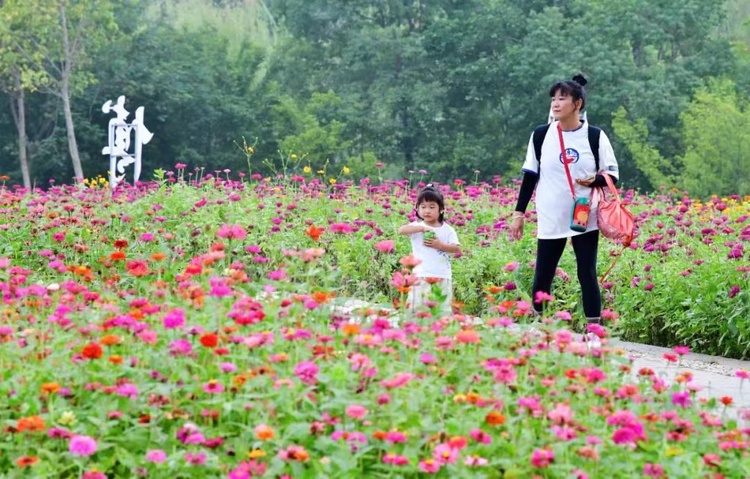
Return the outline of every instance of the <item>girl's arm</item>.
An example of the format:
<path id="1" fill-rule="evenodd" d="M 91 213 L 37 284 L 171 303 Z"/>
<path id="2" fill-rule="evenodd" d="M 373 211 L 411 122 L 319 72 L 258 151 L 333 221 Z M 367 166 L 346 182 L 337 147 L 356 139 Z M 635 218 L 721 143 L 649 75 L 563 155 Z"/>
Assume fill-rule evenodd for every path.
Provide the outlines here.
<path id="1" fill-rule="evenodd" d="M 430 246 L 441 251 L 448 253 L 455 254 L 460 252 L 460 244 L 452 244 L 444 243 L 438 240 L 433 240 Z"/>
<path id="2" fill-rule="evenodd" d="M 398 230 L 398 233 L 402 235 L 410 235 L 418 233 L 422 233 L 428 231 L 432 231 L 433 229 L 425 225 L 409 223 L 409 224 L 401 226 Z"/>

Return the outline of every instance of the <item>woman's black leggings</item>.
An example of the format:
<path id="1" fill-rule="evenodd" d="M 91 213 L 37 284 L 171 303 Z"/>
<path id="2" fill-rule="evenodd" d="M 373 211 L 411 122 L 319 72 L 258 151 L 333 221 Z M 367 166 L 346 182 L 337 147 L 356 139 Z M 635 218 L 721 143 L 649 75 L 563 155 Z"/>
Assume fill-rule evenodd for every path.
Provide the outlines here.
<path id="1" fill-rule="evenodd" d="M 601 314 L 601 295 L 598 282 L 596 265 L 599 235 L 599 231 L 596 230 L 572 237 L 572 243 L 576 259 L 578 280 L 581 286 L 584 312 L 587 318 L 599 318 Z M 538 239 L 535 273 L 531 296 L 536 300 L 536 293 L 540 291 L 551 294 L 551 288 L 558 264 L 564 250 L 568 238 L 561 238 L 557 239 Z M 538 312 L 542 312 L 543 304 L 534 301 L 534 309 Z"/>

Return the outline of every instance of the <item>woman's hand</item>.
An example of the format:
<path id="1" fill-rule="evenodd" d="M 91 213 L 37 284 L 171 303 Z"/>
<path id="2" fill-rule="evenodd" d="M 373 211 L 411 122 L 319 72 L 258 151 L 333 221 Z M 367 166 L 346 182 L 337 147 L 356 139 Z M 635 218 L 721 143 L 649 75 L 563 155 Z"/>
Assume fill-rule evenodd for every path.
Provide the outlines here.
<path id="1" fill-rule="evenodd" d="M 514 216 L 510 226 L 509 233 L 509 237 L 511 241 L 521 239 L 523 235 L 524 220 L 524 216 Z"/>
<path id="2" fill-rule="evenodd" d="M 595 181 L 596 177 L 596 175 L 592 175 L 584 178 L 579 178 L 575 180 L 576 183 L 583 186 L 591 186 L 591 184 Z"/>

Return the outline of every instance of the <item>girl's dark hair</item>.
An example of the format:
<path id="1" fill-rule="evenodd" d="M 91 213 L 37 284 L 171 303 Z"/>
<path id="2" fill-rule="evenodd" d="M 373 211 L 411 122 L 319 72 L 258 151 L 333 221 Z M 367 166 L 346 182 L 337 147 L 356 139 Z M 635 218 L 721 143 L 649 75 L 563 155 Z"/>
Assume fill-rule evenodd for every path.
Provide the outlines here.
<path id="1" fill-rule="evenodd" d="M 417 218 L 423 220 L 418 211 L 419 205 L 424 202 L 434 202 L 438 204 L 439 210 L 439 222 L 443 224 L 444 218 L 444 211 L 445 207 L 443 195 L 430 183 L 425 186 L 420 192 L 417 198 L 415 210 Z"/>
<path id="2" fill-rule="evenodd" d="M 572 80 L 561 81 L 554 84 L 551 88 L 549 93 L 550 97 L 554 97 L 556 93 L 560 92 L 561 94 L 570 96 L 574 101 L 582 100 L 580 111 L 583 111 L 586 103 L 586 93 L 584 87 L 588 82 L 582 74 L 579 74 L 574 76 Z"/>

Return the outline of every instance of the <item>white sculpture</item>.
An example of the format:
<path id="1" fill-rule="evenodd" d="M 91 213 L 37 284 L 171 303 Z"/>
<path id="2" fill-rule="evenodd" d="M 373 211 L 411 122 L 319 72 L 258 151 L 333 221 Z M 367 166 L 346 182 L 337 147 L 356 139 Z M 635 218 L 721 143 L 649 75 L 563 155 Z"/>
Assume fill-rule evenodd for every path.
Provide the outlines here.
<path id="1" fill-rule="evenodd" d="M 142 146 L 148 143 L 154 135 L 143 124 L 144 107 L 137 108 L 134 121 L 127 123 L 129 112 L 124 108 L 125 96 L 119 96 L 115 105 L 109 100 L 102 105 L 102 112 L 107 113 L 114 112 L 117 116 L 109 120 L 108 139 L 109 146 L 103 148 L 102 155 L 110 155 L 109 181 L 111 188 L 116 187 L 125 177 L 124 168 L 134 163 L 134 185 L 139 179 L 141 168 L 141 160 Z M 134 152 L 130 154 L 131 132 L 135 133 L 135 141 Z"/>

